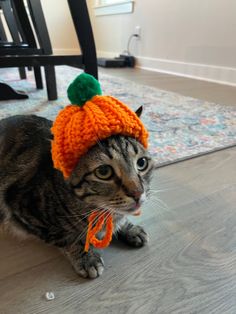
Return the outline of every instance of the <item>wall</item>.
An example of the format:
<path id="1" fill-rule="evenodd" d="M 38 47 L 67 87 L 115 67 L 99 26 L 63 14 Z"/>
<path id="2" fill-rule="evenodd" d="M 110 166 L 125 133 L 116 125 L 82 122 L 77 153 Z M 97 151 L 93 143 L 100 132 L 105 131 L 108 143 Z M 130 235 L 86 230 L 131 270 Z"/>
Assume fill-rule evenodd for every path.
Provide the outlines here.
<path id="1" fill-rule="evenodd" d="M 80 49 L 74 28 L 68 5 L 66 0 L 41 0 L 42 5 L 52 45 L 55 54 L 71 54 L 75 53 L 76 54 L 80 53 Z"/>
<path id="2" fill-rule="evenodd" d="M 137 57 L 139 66 L 145 68 L 200 78 L 236 85 L 236 43 L 235 39 L 236 23 L 236 0 L 136 0 L 134 13 L 130 14 L 94 17 L 93 7 L 93 0 L 88 1 L 90 7 L 97 48 L 99 55 L 110 56 L 117 55 L 125 49 L 129 35 L 134 31 L 136 25 L 141 26 L 141 41 L 134 40 L 131 47 L 132 53 Z"/>

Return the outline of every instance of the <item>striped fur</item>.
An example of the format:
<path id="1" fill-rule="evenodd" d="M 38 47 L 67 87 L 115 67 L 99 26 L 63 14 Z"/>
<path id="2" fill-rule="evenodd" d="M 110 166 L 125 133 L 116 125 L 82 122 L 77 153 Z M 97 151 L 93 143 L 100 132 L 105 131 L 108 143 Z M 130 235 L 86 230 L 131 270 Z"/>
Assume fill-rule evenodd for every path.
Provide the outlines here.
<path id="1" fill-rule="evenodd" d="M 128 234 L 133 227 L 126 218 L 126 214 L 133 213 L 146 197 L 153 167 L 153 163 L 150 157 L 143 147 L 134 139 L 121 136 L 115 136 L 100 142 L 81 158 L 76 168 L 69 179 L 65 182 L 61 173 L 53 168 L 51 157 L 51 142 L 52 136 L 50 130 L 52 122 L 46 119 L 35 116 L 15 116 L 0 121 L 0 224 L 11 226 L 41 239 L 46 242 L 60 247 L 69 259 L 76 270 L 81 276 L 95 278 L 103 272 L 103 262 L 99 255 L 90 250 L 87 255 L 83 252 L 87 223 L 87 216 L 94 209 L 110 210 L 113 214 L 117 223 L 118 234 L 131 245 L 140 246 L 146 242 L 147 238 L 144 230 L 140 231 L 135 244 L 129 238 Z M 113 176 L 108 180 L 100 180 L 95 173 L 95 169 L 104 164 L 113 168 Z M 146 157 L 149 165 L 145 171 L 138 171 L 137 162 L 141 157 Z M 142 237 L 142 243 L 138 243 Z"/>

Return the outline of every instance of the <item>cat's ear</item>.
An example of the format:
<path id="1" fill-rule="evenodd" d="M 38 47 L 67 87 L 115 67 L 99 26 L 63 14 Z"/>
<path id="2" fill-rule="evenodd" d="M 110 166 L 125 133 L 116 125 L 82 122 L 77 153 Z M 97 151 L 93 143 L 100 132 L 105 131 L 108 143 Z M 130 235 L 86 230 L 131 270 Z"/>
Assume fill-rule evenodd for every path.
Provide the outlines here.
<path id="1" fill-rule="evenodd" d="M 140 106 L 135 112 L 138 117 L 140 118 L 141 115 L 143 110 L 143 106 Z"/>

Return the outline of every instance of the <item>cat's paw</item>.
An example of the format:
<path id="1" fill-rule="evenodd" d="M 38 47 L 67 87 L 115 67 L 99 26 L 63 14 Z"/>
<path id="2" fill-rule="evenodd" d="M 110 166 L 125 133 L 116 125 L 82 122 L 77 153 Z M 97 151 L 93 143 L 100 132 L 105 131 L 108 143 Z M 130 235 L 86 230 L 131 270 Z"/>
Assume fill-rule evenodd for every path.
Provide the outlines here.
<path id="1" fill-rule="evenodd" d="M 126 230 L 126 231 L 122 236 L 122 240 L 131 246 L 136 247 L 141 247 L 145 245 L 148 241 L 148 235 L 141 226 L 137 226 L 133 225 L 133 226 Z"/>
<path id="2" fill-rule="evenodd" d="M 94 252 L 89 252 L 83 254 L 74 266 L 75 269 L 79 276 L 83 277 L 84 278 L 89 278 L 93 279 L 98 277 L 101 276 L 104 270 L 104 264 L 103 260 L 100 256 L 100 255 Z"/>

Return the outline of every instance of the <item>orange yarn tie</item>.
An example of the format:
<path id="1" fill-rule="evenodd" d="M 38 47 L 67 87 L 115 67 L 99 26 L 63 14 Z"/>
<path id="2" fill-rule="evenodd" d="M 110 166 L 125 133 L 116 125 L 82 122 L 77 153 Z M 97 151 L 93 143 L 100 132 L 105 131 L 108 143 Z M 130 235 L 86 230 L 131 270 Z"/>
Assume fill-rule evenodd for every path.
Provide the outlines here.
<path id="1" fill-rule="evenodd" d="M 91 243 L 94 247 L 99 248 L 103 248 L 107 247 L 110 243 L 112 239 L 113 227 L 113 221 L 112 216 L 106 213 L 101 214 L 101 212 L 97 211 L 95 211 L 90 215 L 88 219 L 89 223 L 88 228 L 86 239 L 85 248 L 84 247 L 85 252 L 88 252 Z M 100 240 L 95 236 L 101 231 L 104 226 L 105 224 L 105 233 L 104 238 Z M 96 219 L 98 221 L 95 223 Z"/>

